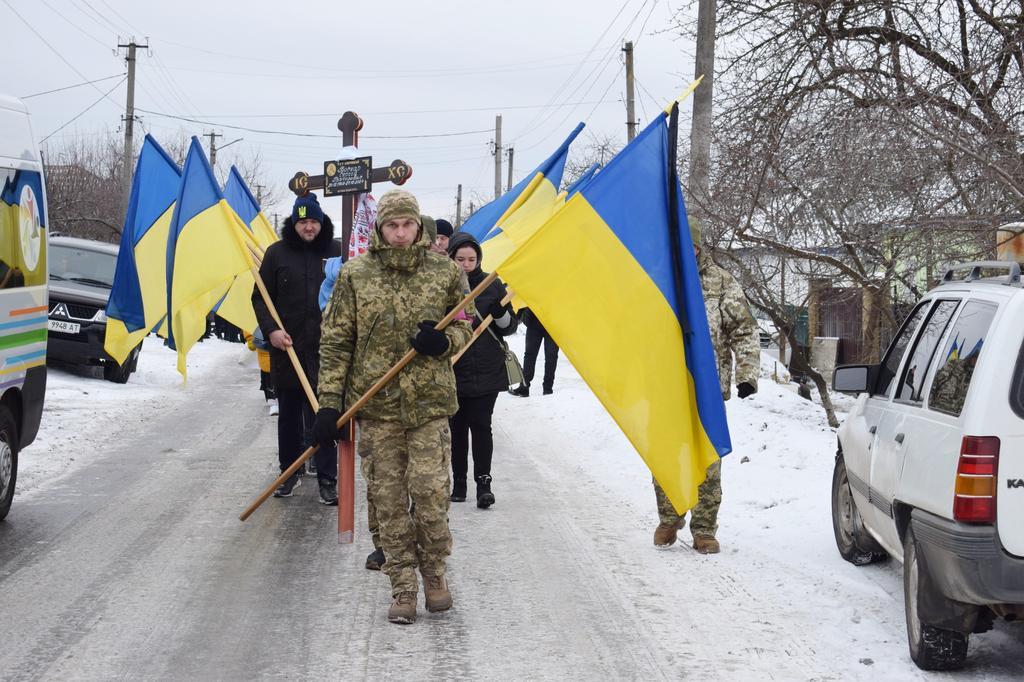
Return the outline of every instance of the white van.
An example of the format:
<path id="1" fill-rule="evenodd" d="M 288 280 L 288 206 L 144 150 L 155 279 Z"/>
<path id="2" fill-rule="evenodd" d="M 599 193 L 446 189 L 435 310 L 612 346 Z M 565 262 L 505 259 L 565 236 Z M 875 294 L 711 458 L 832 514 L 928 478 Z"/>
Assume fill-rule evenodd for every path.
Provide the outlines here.
<path id="1" fill-rule="evenodd" d="M 46 382 L 46 356 L 48 300 L 47 237 L 47 208 L 41 156 L 33 135 L 27 108 L 20 100 L 0 95 L 0 259 L 0 521 L 5 518 L 11 506 L 17 477 L 18 454 L 36 437 L 42 412 Z"/>
<path id="2" fill-rule="evenodd" d="M 923 669 L 951 669 L 964 665 L 969 635 L 990 629 L 996 616 L 1015 621 L 1024 618 L 1024 294 L 1019 263 L 993 260 L 948 269 L 940 285 L 926 294 L 909 315 L 879 365 L 839 367 L 833 375 L 833 390 L 861 393 L 841 429 L 832 488 L 833 525 L 839 552 L 857 566 L 892 556 L 903 562 L 906 621 L 911 658 Z"/>

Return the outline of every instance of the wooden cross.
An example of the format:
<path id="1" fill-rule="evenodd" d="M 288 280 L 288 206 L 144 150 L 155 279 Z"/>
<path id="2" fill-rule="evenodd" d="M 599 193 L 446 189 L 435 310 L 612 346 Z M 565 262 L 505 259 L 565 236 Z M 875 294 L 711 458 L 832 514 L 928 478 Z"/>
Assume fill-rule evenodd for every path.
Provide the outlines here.
<path id="1" fill-rule="evenodd" d="M 355 211 L 355 199 L 357 194 L 370 191 L 373 183 L 388 182 L 401 186 L 412 177 L 412 167 L 400 159 L 395 159 L 389 166 L 370 169 L 369 177 L 365 177 L 362 186 L 341 192 L 343 199 L 342 228 L 342 247 L 341 256 L 343 262 L 347 260 Z M 289 189 L 300 197 L 314 190 L 326 190 L 329 181 L 325 174 L 313 175 L 299 171 L 288 183 Z M 358 132 L 363 128 L 363 121 L 355 112 L 347 111 L 338 121 L 338 128 L 342 133 L 344 146 L 358 148 Z M 339 162 L 325 161 L 325 169 L 331 170 L 328 166 L 333 166 Z"/>

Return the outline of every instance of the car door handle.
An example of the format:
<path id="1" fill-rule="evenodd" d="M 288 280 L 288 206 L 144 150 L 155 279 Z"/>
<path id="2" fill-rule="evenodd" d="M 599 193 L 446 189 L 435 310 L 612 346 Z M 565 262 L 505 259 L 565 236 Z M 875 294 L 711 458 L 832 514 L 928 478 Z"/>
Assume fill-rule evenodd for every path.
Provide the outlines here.
<path id="1" fill-rule="evenodd" d="M 896 435 L 894 440 L 898 443 L 901 444 L 903 443 L 905 438 L 905 434 L 904 433 L 900 433 Z"/>
<path id="2" fill-rule="evenodd" d="M 874 425 L 869 428 L 869 433 L 873 435 L 876 433 L 877 429 L 877 425 Z"/>

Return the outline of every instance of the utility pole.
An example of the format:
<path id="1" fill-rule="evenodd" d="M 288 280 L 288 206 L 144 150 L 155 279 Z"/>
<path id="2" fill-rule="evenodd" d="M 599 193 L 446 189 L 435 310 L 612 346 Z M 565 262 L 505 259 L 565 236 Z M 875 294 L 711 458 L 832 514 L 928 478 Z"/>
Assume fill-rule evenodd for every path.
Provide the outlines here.
<path id="1" fill-rule="evenodd" d="M 216 160 L 216 154 L 217 150 L 216 141 L 215 141 L 217 137 L 223 137 L 223 135 L 212 131 L 203 135 L 204 137 L 208 137 L 210 139 L 209 144 L 209 158 L 211 167 L 215 166 Z"/>
<path id="2" fill-rule="evenodd" d="M 127 44 L 118 44 L 118 49 L 123 48 L 127 49 L 126 61 L 128 70 L 127 77 L 127 88 L 126 109 L 124 117 L 124 129 L 125 133 L 122 166 L 124 189 L 126 198 L 130 190 L 132 173 L 133 143 L 133 126 L 135 118 L 134 107 L 136 48 L 148 49 L 148 43 L 140 46 L 133 39 Z"/>
<path id="3" fill-rule="evenodd" d="M 511 191 L 513 184 L 513 170 L 514 148 L 510 146 L 507 151 L 508 155 L 507 191 Z"/>
<path id="4" fill-rule="evenodd" d="M 632 41 L 627 41 L 622 49 L 625 54 L 626 86 L 627 126 L 627 142 L 631 141 L 635 138 L 637 131 L 637 123 L 635 113 L 634 63 L 633 57 L 634 53 L 633 45 Z"/>
<path id="5" fill-rule="evenodd" d="M 502 146 L 501 133 L 502 119 L 501 115 L 496 115 L 494 148 L 495 166 L 495 199 L 499 198 L 502 194 L 501 185 Z"/>
<path id="6" fill-rule="evenodd" d="M 256 200 L 257 198 L 257 204 L 262 207 L 262 193 L 264 186 L 260 184 L 255 185 L 257 193 Z"/>
<path id="7" fill-rule="evenodd" d="M 693 109 L 690 140 L 691 144 L 691 163 L 689 181 L 690 202 L 687 207 L 699 216 L 707 215 L 706 207 L 709 196 L 709 183 L 713 88 L 716 15 L 716 0 L 699 0 L 696 46 L 695 77 L 703 76 L 703 80 L 693 94 Z"/>
<path id="8" fill-rule="evenodd" d="M 462 195 L 462 185 L 458 183 L 457 191 L 456 204 L 456 221 L 455 226 L 457 230 L 461 225 Z"/>

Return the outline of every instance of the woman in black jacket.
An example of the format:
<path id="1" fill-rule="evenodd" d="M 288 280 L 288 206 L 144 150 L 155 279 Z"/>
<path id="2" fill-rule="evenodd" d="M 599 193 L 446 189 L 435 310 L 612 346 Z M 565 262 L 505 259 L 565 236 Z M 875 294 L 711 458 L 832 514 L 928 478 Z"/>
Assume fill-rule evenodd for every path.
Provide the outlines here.
<path id="1" fill-rule="evenodd" d="M 471 321 L 475 329 L 488 314 L 495 320 L 482 335 L 473 343 L 454 366 L 457 383 L 459 410 L 451 419 L 453 486 L 451 500 L 455 502 L 466 501 L 468 462 L 470 434 L 472 438 L 472 455 L 478 508 L 489 508 L 495 501 L 491 488 L 491 463 L 493 448 L 491 425 L 493 411 L 498 395 L 508 389 L 508 377 L 505 366 L 505 352 L 497 337 L 511 335 L 517 327 L 517 320 L 510 305 L 501 303 L 507 292 L 501 281 L 495 280 L 474 300 L 478 316 Z M 447 252 L 467 274 L 470 286 L 475 287 L 489 274 L 481 270 L 482 251 L 479 244 L 472 235 L 457 232 L 450 239 Z"/>

